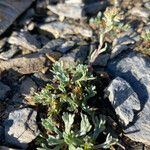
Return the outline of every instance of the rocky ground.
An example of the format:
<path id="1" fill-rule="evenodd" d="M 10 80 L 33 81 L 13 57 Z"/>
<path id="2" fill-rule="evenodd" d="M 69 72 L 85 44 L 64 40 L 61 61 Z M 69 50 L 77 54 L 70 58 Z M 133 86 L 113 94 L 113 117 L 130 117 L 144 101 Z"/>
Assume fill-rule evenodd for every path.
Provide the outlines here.
<path id="1" fill-rule="evenodd" d="M 98 56 L 93 64 L 93 68 L 103 78 L 105 91 L 117 117 L 119 126 L 122 128 L 124 133 L 121 140 L 121 144 L 127 149 L 143 150 L 147 150 L 150 145 L 150 111 L 149 113 L 150 105 L 150 46 L 149 42 L 141 40 L 141 35 L 144 30 L 150 29 L 150 0 L 88 0 L 83 2 L 82 0 L 34 0 L 1 0 L 0 3 L 0 102 L 0 110 L 1 114 L 0 119 L 0 141 L 1 149 L 8 149 L 5 147 L 10 147 L 22 149 L 35 149 L 33 140 L 37 137 L 39 131 L 37 121 L 37 109 L 30 96 L 51 81 L 52 75 L 49 69 L 54 62 L 61 59 L 67 65 L 72 65 L 76 60 L 86 64 L 88 58 L 89 52 L 95 50 L 98 46 L 99 38 L 98 33 L 99 29 L 92 26 L 89 23 L 90 18 L 95 17 L 99 11 L 104 12 L 106 8 L 112 6 L 120 9 L 123 15 L 123 21 L 131 27 L 129 29 L 114 36 L 107 35 L 106 40 L 109 44 L 109 48 Z M 111 109 L 109 107 L 105 109 Z"/>

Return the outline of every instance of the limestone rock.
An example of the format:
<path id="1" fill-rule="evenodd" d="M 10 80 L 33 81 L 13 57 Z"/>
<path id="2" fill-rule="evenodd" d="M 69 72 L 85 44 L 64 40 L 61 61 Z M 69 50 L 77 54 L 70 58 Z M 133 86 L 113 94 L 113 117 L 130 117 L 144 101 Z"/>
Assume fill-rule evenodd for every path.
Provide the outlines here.
<path id="1" fill-rule="evenodd" d="M 111 82 L 107 89 L 107 92 L 109 92 L 109 99 L 112 105 L 115 110 L 116 113 L 119 117 L 123 124 L 127 126 L 129 123 L 133 121 L 134 115 L 134 111 L 136 111 L 140 110 L 140 102 L 137 95 L 133 90 L 129 84 L 123 79 L 119 77 L 117 77 Z"/>
<path id="2" fill-rule="evenodd" d="M 113 47 L 111 52 L 111 56 L 109 57 L 114 58 L 115 57 L 120 53 L 125 50 L 128 50 L 130 46 L 131 45 L 135 43 L 135 41 L 127 35 L 122 35 L 124 36 L 119 36 L 118 38 L 114 39 L 113 43 Z"/>
<path id="3" fill-rule="evenodd" d="M 150 16 L 150 10 L 142 7 L 135 7 L 133 8 L 132 8 L 130 12 L 132 15 L 137 15 L 135 16 L 142 17 L 148 19 Z"/>
<path id="4" fill-rule="evenodd" d="M 5 72 L 3 71 L 7 71 L 11 69 L 21 74 L 28 74 L 40 71 L 45 67 L 46 58 L 41 54 L 36 53 L 34 54 L 28 54 L 28 55 L 15 58 L 11 59 L 7 61 L 0 61 L 0 73 Z"/>
<path id="5" fill-rule="evenodd" d="M 83 4 L 81 3 L 82 4 L 78 3 L 72 3 L 68 4 L 70 3 L 60 4 L 62 3 L 55 5 L 57 6 L 53 5 L 49 5 L 46 7 L 54 13 L 59 15 L 60 16 L 68 17 L 70 18 L 77 19 L 81 19 L 84 15 L 83 8 Z"/>
<path id="6" fill-rule="evenodd" d="M 23 80 L 21 85 L 20 90 L 21 94 L 25 96 L 28 96 L 34 92 L 38 91 L 37 90 L 37 86 L 33 80 L 31 78 L 27 77 L 27 78 Z"/>
<path id="7" fill-rule="evenodd" d="M 85 37 L 92 37 L 93 32 L 92 31 L 90 28 L 88 28 L 80 26 L 76 26 L 72 24 L 65 23 L 57 21 L 53 22 L 40 25 L 39 27 L 40 29 L 50 33 L 54 35 L 57 39 L 59 37 L 63 37 L 67 34 L 80 34 Z"/>
<path id="8" fill-rule="evenodd" d="M 1 82 L 0 83 L 0 100 L 4 100 L 6 97 L 9 91 L 11 90 L 10 87 L 6 85 Z"/>
<path id="9" fill-rule="evenodd" d="M 37 112 L 30 108 L 22 108 L 24 109 L 15 110 L 11 112 L 10 113 L 8 118 L 4 121 L 5 133 L 5 141 L 7 144 L 11 144 L 18 147 L 25 149 L 27 148 L 28 144 L 29 143 L 33 140 L 35 139 L 39 132 L 38 133 L 38 129 L 36 121 Z"/>
<path id="10" fill-rule="evenodd" d="M 74 47 L 75 43 L 74 41 L 66 41 L 66 42 L 61 45 L 61 46 L 57 48 L 57 52 L 58 51 L 62 53 L 66 53 L 67 52 Z"/>
<path id="11" fill-rule="evenodd" d="M 84 45 L 80 46 L 80 47 L 73 50 L 65 55 L 62 55 L 64 56 L 60 58 L 59 61 L 63 61 L 64 65 L 66 68 L 70 66 L 75 64 L 76 61 L 78 61 L 82 63 L 84 63 L 87 58 L 87 57 L 89 50 L 89 46 L 87 45 Z"/>
<path id="12" fill-rule="evenodd" d="M 22 13 L 31 5 L 34 0 L 18 0 L 20 1 L 16 0 L 1 0 L 0 3 L 0 35 L 11 25 L 18 16 Z"/>
<path id="13" fill-rule="evenodd" d="M 10 37 L 8 40 L 9 43 L 12 44 L 16 45 L 28 50 L 33 51 L 38 51 L 39 47 L 40 49 L 40 44 L 37 40 L 35 36 L 32 35 L 28 32 L 14 32 Z"/>
<path id="14" fill-rule="evenodd" d="M 127 81 L 130 85 L 136 94 L 137 94 L 140 101 L 140 110 L 134 116 L 133 120 L 124 130 L 124 131 L 128 137 L 135 141 L 141 142 L 147 145 L 150 145 L 149 143 L 150 139 L 150 130 L 149 126 L 150 122 L 150 117 L 149 119 L 150 113 L 149 109 L 150 107 L 150 62 L 150 58 L 136 52 L 129 52 L 121 55 L 119 55 L 114 59 L 113 59 L 108 63 L 108 67 L 107 69 L 113 76 L 117 76 L 121 77 Z"/>
<path id="15" fill-rule="evenodd" d="M 20 51 L 20 50 L 17 46 L 13 45 L 11 45 L 10 49 L 1 53 L 0 54 L 0 59 L 5 60 L 7 60 L 13 57 L 16 53 Z"/>

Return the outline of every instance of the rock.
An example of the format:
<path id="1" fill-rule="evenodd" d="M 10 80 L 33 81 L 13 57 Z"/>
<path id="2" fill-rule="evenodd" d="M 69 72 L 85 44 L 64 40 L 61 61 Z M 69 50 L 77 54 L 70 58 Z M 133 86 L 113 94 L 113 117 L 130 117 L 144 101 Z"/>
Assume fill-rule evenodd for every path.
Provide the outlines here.
<path id="1" fill-rule="evenodd" d="M 20 51 L 20 50 L 17 46 L 13 45 L 11 45 L 10 49 L 7 51 L 3 51 L 5 52 L 0 53 L 0 59 L 5 60 L 7 60 L 13 57 L 16 53 Z"/>
<path id="2" fill-rule="evenodd" d="M 0 74 L 5 71 L 9 71 L 10 69 L 15 71 L 21 74 L 29 74 L 37 72 L 42 71 L 43 68 L 45 68 L 46 58 L 41 54 L 36 53 L 34 54 L 30 54 L 23 56 L 14 58 L 7 61 L 2 61 L 1 59 L 0 64 Z"/>
<path id="3" fill-rule="evenodd" d="M 60 46 L 61 48 L 61 45 L 63 45 L 65 41 L 62 39 L 55 39 L 50 41 L 38 52 L 43 53 L 47 53 L 52 51 L 56 51 Z"/>
<path id="4" fill-rule="evenodd" d="M 14 32 L 10 37 L 8 40 L 9 43 L 12 44 L 19 46 L 27 50 L 34 51 L 32 52 L 39 51 L 37 50 L 41 47 L 40 44 L 37 40 L 35 36 L 30 34 L 29 32 Z"/>
<path id="5" fill-rule="evenodd" d="M 22 150 L 20 149 L 15 149 L 3 146 L 0 146 L 0 150 Z"/>
<path id="6" fill-rule="evenodd" d="M 20 89 L 21 94 L 25 96 L 29 96 L 35 92 L 37 91 L 37 86 L 33 80 L 30 78 L 28 77 L 24 79 L 21 84 Z"/>
<path id="7" fill-rule="evenodd" d="M 131 14 L 136 16 L 141 17 L 148 19 L 150 16 L 150 10 L 147 9 L 142 7 L 135 7 L 133 8 L 132 8 L 130 12 Z"/>
<path id="8" fill-rule="evenodd" d="M 9 86 L 6 85 L 1 82 L 0 83 L 0 101 L 1 101 L 5 99 L 7 95 L 10 91 L 11 90 Z"/>
<path id="9" fill-rule="evenodd" d="M 54 35 L 56 38 L 61 37 L 65 37 L 66 34 L 80 34 L 85 37 L 92 37 L 92 33 L 93 34 L 91 29 L 80 26 L 76 26 L 72 24 L 65 23 L 57 21 L 53 22 L 40 25 L 39 26 L 40 29 L 50 33 Z"/>
<path id="10" fill-rule="evenodd" d="M 66 42 L 61 45 L 61 46 L 57 48 L 57 52 L 58 51 L 62 53 L 66 53 L 67 52 L 74 47 L 75 43 L 74 41 L 66 41 Z"/>
<path id="11" fill-rule="evenodd" d="M 34 73 L 34 75 L 32 77 L 34 81 L 35 81 L 38 86 L 42 87 L 46 85 L 46 83 L 51 82 L 51 81 L 53 78 L 53 74 L 52 73 L 46 74 L 40 73 L 42 72 L 36 72 L 38 73 Z"/>
<path id="12" fill-rule="evenodd" d="M 116 114 L 117 114 L 124 125 L 126 126 L 131 122 L 133 121 L 134 116 L 134 112 L 140 110 L 140 102 L 137 95 L 133 90 L 129 84 L 123 79 L 119 77 L 117 77 L 111 82 L 107 89 L 107 92 L 109 92 L 109 99 L 112 105 L 115 110 Z"/>
<path id="13" fill-rule="evenodd" d="M 73 50 L 69 53 L 68 53 L 59 59 L 59 61 L 63 61 L 64 65 L 66 68 L 70 66 L 75 64 L 76 61 L 78 61 L 82 63 L 84 63 L 87 58 L 87 56 L 89 52 L 89 46 L 87 45 L 84 45 L 80 46 L 80 47 Z"/>
<path id="14" fill-rule="evenodd" d="M 96 65 L 104 67 L 106 66 L 108 61 L 110 57 L 110 54 L 106 54 L 108 53 L 104 54 L 100 54 L 92 64 L 92 65 Z"/>
<path id="15" fill-rule="evenodd" d="M 19 20 L 17 20 L 17 24 L 21 26 L 24 26 L 28 24 L 32 21 L 33 17 L 35 14 L 35 12 L 33 8 L 30 9 L 19 18 Z"/>
<path id="16" fill-rule="evenodd" d="M 150 2 L 146 2 L 144 5 L 146 8 L 150 10 Z"/>
<path id="17" fill-rule="evenodd" d="M 50 39 L 43 35 L 36 35 L 37 42 L 38 41 L 41 45 L 41 47 L 45 46 L 50 40 Z"/>
<path id="18" fill-rule="evenodd" d="M 83 0 L 65 0 L 65 3 L 68 4 L 74 4 L 72 3 L 78 4 L 82 4 L 83 2 Z"/>
<path id="19" fill-rule="evenodd" d="M 86 16 L 91 15 L 95 15 L 100 11 L 105 10 L 107 5 L 107 1 L 97 1 L 99 2 L 95 2 L 85 5 L 84 7 L 85 15 L 88 15 Z"/>
<path id="20" fill-rule="evenodd" d="M 134 40 L 127 35 L 123 36 L 120 35 L 120 36 L 114 39 L 113 42 L 112 46 L 115 46 L 121 44 L 128 45 L 129 44 L 133 44 L 136 42 Z"/>
<path id="21" fill-rule="evenodd" d="M 0 18 L 0 35 L 11 25 L 18 16 L 22 13 L 31 5 L 34 0 L 25 0 L 27 1 L 21 0 L 18 1 L 14 0 L 4 0 L 6 1 L 2 0 L 4 1 L 0 1 L 0 15 L 1 13 Z"/>
<path id="22" fill-rule="evenodd" d="M 5 143 L 19 147 L 25 149 L 27 148 L 28 144 L 29 143 L 33 140 L 35 139 L 39 132 L 38 133 L 38 129 L 36 121 L 37 112 L 30 108 L 22 108 L 22 109 L 11 111 L 7 119 L 5 120 L 3 124 L 5 128 Z"/>
<path id="23" fill-rule="evenodd" d="M 110 58 L 114 58 L 115 57 L 120 53 L 125 50 L 127 50 L 131 47 L 129 46 L 135 43 L 135 41 L 127 35 L 123 35 L 125 36 L 119 36 L 118 38 L 114 39 L 112 46 L 113 46 L 112 49 Z"/>
<path id="24" fill-rule="evenodd" d="M 4 129 L 1 125 L 0 128 L 0 143 L 3 143 L 5 138 L 4 133 Z M 1 150 L 1 149 L 0 148 L 0 150 Z"/>
<path id="25" fill-rule="evenodd" d="M 54 16 L 49 16 L 45 18 L 44 21 L 46 23 L 53 22 L 58 20 L 58 17 Z"/>
<path id="26" fill-rule="evenodd" d="M 7 38 L 4 38 L 0 39 L 0 52 L 1 50 L 5 44 L 7 40 Z"/>
<path id="27" fill-rule="evenodd" d="M 150 104 L 150 58 L 136 52 L 130 52 L 120 55 L 108 63 L 108 67 L 107 69 L 112 75 L 121 77 L 127 81 L 130 85 L 136 94 L 137 94 L 140 101 L 140 106 L 141 108 L 134 117 L 133 121 L 124 129 L 125 135 L 135 141 L 145 143 L 143 144 L 149 145 L 150 137 L 150 127 L 149 129 L 150 119 L 149 120 L 150 112 L 149 113 Z"/>
<path id="28" fill-rule="evenodd" d="M 65 4 L 67 3 L 62 4 L 60 3 L 56 5 L 48 5 L 47 8 L 54 13 L 62 17 L 62 16 L 71 18 L 76 19 L 81 19 L 84 15 L 83 6 L 82 2 L 81 4 L 79 3 L 69 3 Z"/>
<path id="29" fill-rule="evenodd" d="M 130 49 L 129 48 L 129 46 L 127 45 L 116 45 L 116 46 L 112 48 L 110 59 L 111 57 L 111 59 L 115 57 L 123 51 Z"/>

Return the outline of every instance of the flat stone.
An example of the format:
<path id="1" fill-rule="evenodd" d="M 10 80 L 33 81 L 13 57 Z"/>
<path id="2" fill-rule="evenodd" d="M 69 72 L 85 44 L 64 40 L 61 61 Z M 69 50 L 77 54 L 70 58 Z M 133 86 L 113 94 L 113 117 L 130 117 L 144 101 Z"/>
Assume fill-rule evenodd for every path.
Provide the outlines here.
<path id="1" fill-rule="evenodd" d="M 40 47 L 40 44 L 37 40 L 35 36 L 30 34 L 29 32 L 14 32 L 10 37 L 8 40 L 9 43 L 12 44 L 19 46 L 27 50 L 33 51 L 35 52 L 36 50 L 37 52 Z"/>
<path id="2" fill-rule="evenodd" d="M 100 54 L 92 64 L 92 65 L 96 65 L 104 67 L 106 66 L 108 61 L 110 57 L 110 54 L 106 54 L 108 53 L 104 54 Z"/>
<path id="3" fill-rule="evenodd" d="M 60 3 L 56 5 L 49 5 L 46 7 L 54 13 L 60 16 L 62 16 L 71 18 L 76 19 L 81 19 L 84 15 L 83 8 L 83 4 L 81 3 L 82 4 L 78 3 L 64 3 L 62 4 Z"/>
<path id="4" fill-rule="evenodd" d="M 141 108 L 134 117 L 132 122 L 124 129 L 125 135 L 135 141 L 145 143 L 143 144 L 149 145 L 150 137 L 150 130 L 149 126 L 150 122 L 150 117 L 149 119 L 150 113 L 149 111 L 150 105 L 150 58 L 145 56 L 142 54 L 135 52 L 129 52 L 127 53 L 118 55 L 115 59 L 113 59 L 108 63 L 108 67 L 107 70 L 114 76 L 118 76 L 122 78 L 128 82 L 132 88 L 134 92 L 138 95 L 138 99 L 140 100 L 140 106 Z"/>
<path id="5" fill-rule="evenodd" d="M 22 13 L 31 5 L 34 0 L 18 0 L 20 1 L 16 0 L 1 0 L 0 3 L 0 35 L 13 23 L 18 16 Z"/>
<path id="6" fill-rule="evenodd" d="M 93 2 L 84 6 L 84 11 L 86 16 L 91 15 L 95 15 L 100 11 L 105 10 L 107 5 L 107 1 L 99 1 L 97 2 Z"/>
<path id="7" fill-rule="evenodd" d="M 36 53 L 34 54 L 30 54 L 23 56 L 14 58 L 7 61 L 2 61 L 1 59 L 0 64 L 0 74 L 5 71 L 9 71 L 10 69 L 15 71 L 21 74 L 29 74 L 37 72 L 42 71 L 43 68 L 45 68 L 46 59 L 42 54 Z"/>
<path id="8" fill-rule="evenodd" d="M 120 53 L 125 50 L 127 50 L 131 47 L 129 46 L 132 45 L 136 42 L 134 40 L 127 35 L 126 35 L 121 36 L 123 35 L 120 36 L 117 38 L 113 40 L 113 42 L 112 47 L 113 45 L 110 58 L 114 58 L 115 57 Z"/>
<path id="9" fill-rule="evenodd" d="M 109 92 L 109 99 L 112 105 L 115 110 L 116 114 L 117 114 L 124 125 L 126 126 L 131 122 L 133 121 L 134 115 L 134 111 L 136 111 L 140 110 L 140 102 L 137 95 L 133 90 L 129 84 L 123 79 L 119 77 L 117 77 L 111 82 L 107 89 L 107 92 Z"/>
<path id="10" fill-rule="evenodd" d="M 6 42 L 7 41 L 7 38 L 2 38 L 2 39 L 0 39 L 0 49 L 2 49 Z M 0 50 L 1 51 L 1 50 Z"/>
<path id="11" fill-rule="evenodd" d="M 144 5 L 146 8 L 150 10 L 150 2 L 146 2 Z"/>
<path id="12" fill-rule="evenodd" d="M 83 3 L 83 0 L 65 0 L 65 3 L 68 4 L 74 4 L 72 3 L 81 4 Z"/>
<path id="13" fill-rule="evenodd" d="M 28 77 L 24 79 L 21 84 L 20 89 L 20 93 L 25 96 L 29 96 L 33 94 L 33 93 L 37 91 L 37 86 L 35 82 L 29 77 Z"/>
<path id="14" fill-rule="evenodd" d="M 59 60 L 60 62 L 61 60 L 64 64 L 64 65 L 66 68 L 72 65 L 74 65 L 76 61 L 79 61 L 80 63 L 84 63 L 87 58 L 87 57 L 89 50 L 89 46 L 87 45 L 84 45 L 80 46 L 81 47 L 75 49 L 68 53 L 62 56 Z"/>
<path id="15" fill-rule="evenodd" d="M 57 48 L 57 51 L 62 52 L 60 53 L 65 53 L 72 49 L 74 47 L 75 43 L 74 41 L 66 41 L 66 42 L 61 45 L 61 46 Z"/>
<path id="16" fill-rule="evenodd" d="M 56 39 L 57 38 L 60 37 L 65 37 L 65 35 L 69 34 L 73 35 L 71 34 L 80 34 L 85 37 L 92 37 L 92 33 L 93 34 L 91 29 L 90 28 L 86 28 L 81 26 L 76 26 L 72 24 L 64 23 L 65 22 L 54 21 L 56 22 L 47 23 L 40 25 L 39 26 L 40 29 L 44 31 L 48 32 L 54 35 Z"/>
<path id="17" fill-rule="evenodd" d="M 0 128 L 0 143 L 4 142 L 5 137 L 4 133 L 4 129 L 1 125 Z M 0 150 L 1 150 L 1 149 L 0 148 Z"/>
<path id="18" fill-rule="evenodd" d="M 0 59 L 5 60 L 7 60 L 11 58 L 17 53 L 21 50 L 16 46 L 15 45 L 11 45 L 10 49 L 1 53 L 0 54 Z"/>
<path id="19" fill-rule="evenodd" d="M 0 101 L 4 100 L 9 92 L 11 90 L 9 86 L 6 85 L 1 82 L 0 83 Z"/>
<path id="20" fill-rule="evenodd" d="M 5 128 L 5 143 L 16 146 L 21 148 L 26 149 L 29 143 L 36 138 L 39 132 L 38 133 L 38 129 L 36 121 L 37 112 L 34 110 L 30 108 L 22 108 L 24 109 L 15 110 L 11 112 L 10 111 L 9 117 L 5 120 L 3 124 Z"/>
<path id="21" fill-rule="evenodd" d="M 20 149 L 15 149 L 4 146 L 0 146 L 0 150 L 22 150 Z"/>
<path id="22" fill-rule="evenodd" d="M 150 16 L 150 10 L 147 9 L 142 7 L 135 7 L 133 8 L 132 8 L 130 12 L 131 14 L 136 16 L 141 17 L 148 19 Z"/>
<path id="23" fill-rule="evenodd" d="M 55 39 L 48 42 L 48 43 L 43 46 L 43 48 L 38 52 L 41 53 L 47 53 L 51 51 L 55 51 L 60 47 L 62 46 L 60 45 L 63 45 L 65 41 L 62 39 Z"/>

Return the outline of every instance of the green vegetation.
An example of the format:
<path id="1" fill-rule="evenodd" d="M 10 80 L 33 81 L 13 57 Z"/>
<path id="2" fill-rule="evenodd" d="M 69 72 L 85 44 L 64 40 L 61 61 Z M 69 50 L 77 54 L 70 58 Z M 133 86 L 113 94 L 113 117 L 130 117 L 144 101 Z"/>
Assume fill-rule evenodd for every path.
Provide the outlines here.
<path id="1" fill-rule="evenodd" d="M 114 34 L 116 35 L 120 32 L 128 29 L 129 27 L 128 25 L 124 25 L 121 21 L 123 18 L 120 12 L 119 13 L 119 9 L 115 8 L 108 7 L 104 13 L 105 14 L 99 13 L 98 14 L 96 18 L 91 18 L 90 21 L 91 26 L 97 27 L 99 31 L 99 47 L 95 51 L 90 54 L 90 58 L 89 61 L 90 63 L 94 62 L 97 56 L 101 53 L 105 51 L 106 51 L 107 47 L 107 43 L 105 42 L 105 38 L 108 33 L 110 37 L 111 33 L 113 36 Z"/>
<path id="2" fill-rule="evenodd" d="M 150 41 L 150 30 L 147 30 L 143 32 L 141 36 L 143 39 L 143 40 L 148 41 Z"/>
<path id="3" fill-rule="evenodd" d="M 106 149 L 113 145 L 117 144 L 118 140 L 112 137 L 107 131 L 105 124 L 106 122 L 105 117 L 96 112 L 96 110 L 88 104 L 95 99 L 96 91 L 96 87 L 92 84 L 95 79 L 92 74 L 88 70 L 88 66 L 79 64 L 71 68 L 65 69 L 62 62 L 56 62 L 53 66 L 52 73 L 53 71 L 54 76 L 53 80 L 51 84 L 49 84 L 33 97 L 34 101 L 43 105 L 47 107 L 47 112 L 45 112 L 47 116 L 45 119 L 41 119 L 42 128 L 41 133 L 37 140 L 38 146 L 40 142 L 41 148 L 38 148 L 38 150 L 82 150 L 97 150 L 101 148 Z M 105 139 L 106 137 L 105 142 L 101 142 L 99 139 L 102 135 Z"/>

